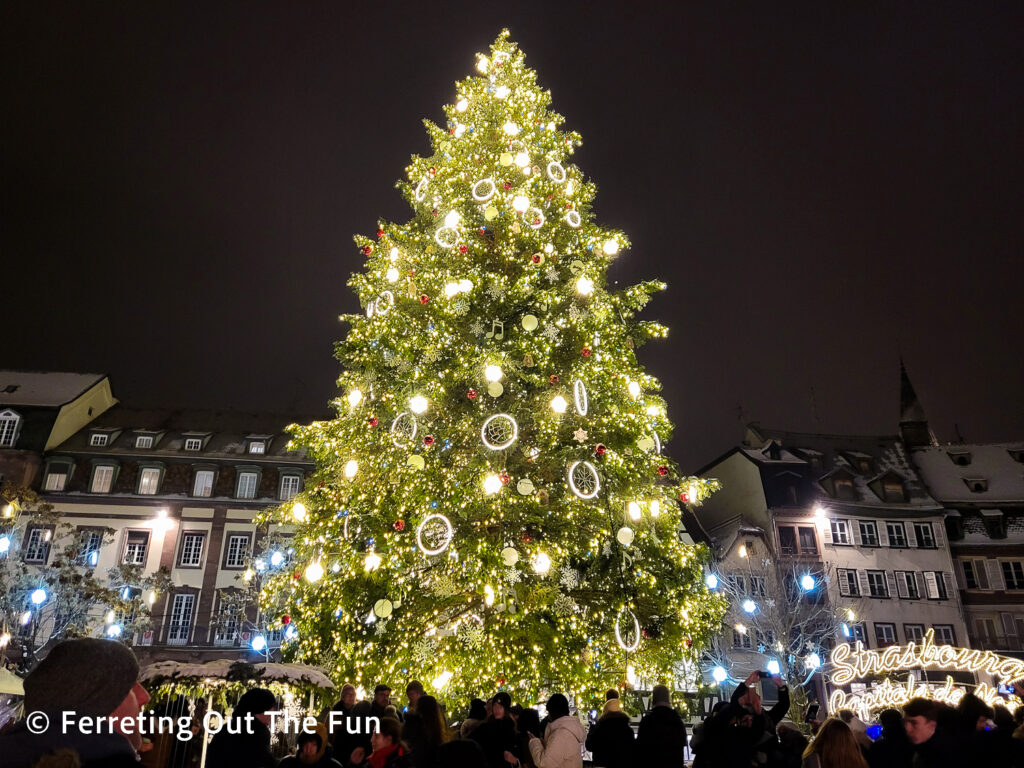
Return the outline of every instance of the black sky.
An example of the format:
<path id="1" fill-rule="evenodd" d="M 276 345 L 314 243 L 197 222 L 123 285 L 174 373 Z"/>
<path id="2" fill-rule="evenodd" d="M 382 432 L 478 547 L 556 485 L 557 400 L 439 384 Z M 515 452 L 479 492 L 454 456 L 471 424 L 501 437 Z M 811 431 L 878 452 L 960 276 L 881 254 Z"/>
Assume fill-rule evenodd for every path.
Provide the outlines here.
<path id="1" fill-rule="evenodd" d="M 503 26 L 509 27 L 570 127 L 585 137 L 575 160 L 598 184 L 598 220 L 625 230 L 634 243 L 612 270 L 621 282 L 661 276 L 671 287 L 646 312 L 671 326 L 669 340 L 646 350 L 642 358 L 664 382 L 677 432 L 670 450 L 687 469 L 705 463 L 739 438 L 744 419 L 793 430 L 891 432 L 896 426 L 900 350 L 940 438 L 997 439 L 1024 438 L 1024 215 L 1024 52 L 1024 5 L 1018 2 L 931 2 L 917 3 L 601 3 L 597 2 L 437 3 L 7 3 L 2 20 L 3 352 L 0 367 L 109 372 L 118 398 L 133 403 L 320 412 L 333 392 L 338 313 L 357 308 L 344 282 L 362 263 L 350 235 L 373 232 L 378 217 L 405 221 L 409 209 L 393 187 L 411 154 L 428 148 L 421 118 L 442 119 L 441 106 Z"/>

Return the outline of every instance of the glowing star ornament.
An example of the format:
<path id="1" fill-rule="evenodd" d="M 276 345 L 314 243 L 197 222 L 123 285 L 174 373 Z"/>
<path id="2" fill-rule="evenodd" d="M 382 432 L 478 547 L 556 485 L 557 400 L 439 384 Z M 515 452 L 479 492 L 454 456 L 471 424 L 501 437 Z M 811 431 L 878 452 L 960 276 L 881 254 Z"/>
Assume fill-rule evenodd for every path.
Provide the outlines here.
<path id="1" fill-rule="evenodd" d="M 308 581 L 312 583 L 318 582 L 324 576 L 324 570 L 319 561 L 315 561 L 310 563 L 305 570 L 305 576 Z"/>
<path id="2" fill-rule="evenodd" d="M 410 409 L 413 413 L 418 415 L 424 413 L 428 407 L 428 402 L 426 398 L 421 395 L 416 395 L 409 399 L 408 404 Z"/>
<path id="3" fill-rule="evenodd" d="M 549 573 L 551 566 L 551 561 L 549 556 L 545 552 L 541 552 L 534 556 L 531 562 L 534 572 L 541 576 L 545 576 Z"/>
<path id="4" fill-rule="evenodd" d="M 550 404 L 552 411 L 557 414 L 564 414 L 568 407 L 568 403 L 564 397 L 560 395 L 556 395 L 551 401 Z"/>
<path id="5" fill-rule="evenodd" d="M 382 561 L 380 556 L 375 551 L 371 550 L 364 558 L 364 569 L 368 572 L 372 572 L 376 570 L 380 567 Z"/>
<path id="6" fill-rule="evenodd" d="M 347 399 L 350 407 L 355 408 L 363 401 L 363 393 L 358 388 L 354 388 L 349 393 Z"/>
<path id="7" fill-rule="evenodd" d="M 582 275 L 576 282 L 576 291 L 582 296 L 591 296 L 594 290 L 594 284 L 592 280 Z"/>
<path id="8" fill-rule="evenodd" d="M 504 485 L 498 475 L 491 474 L 486 477 L 483 482 L 483 488 L 486 494 L 491 495 L 495 494 L 501 491 Z"/>

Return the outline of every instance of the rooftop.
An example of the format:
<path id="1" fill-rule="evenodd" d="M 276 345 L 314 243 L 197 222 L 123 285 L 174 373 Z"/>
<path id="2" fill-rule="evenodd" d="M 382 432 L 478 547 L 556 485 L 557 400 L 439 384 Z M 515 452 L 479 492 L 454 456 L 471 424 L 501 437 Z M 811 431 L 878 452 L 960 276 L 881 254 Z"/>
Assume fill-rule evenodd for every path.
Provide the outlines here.
<path id="1" fill-rule="evenodd" d="M 102 374 L 95 374 L 64 372 L 35 372 L 0 370 L 0 405 L 13 406 L 60 407 L 74 400 L 107 377 Z"/>
<path id="2" fill-rule="evenodd" d="M 1009 503 L 1024 504 L 1024 441 L 1015 443 L 959 444 L 923 447 L 914 450 L 912 456 L 918 471 L 933 496 L 944 504 L 964 503 L 984 505 L 988 507 Z"/>

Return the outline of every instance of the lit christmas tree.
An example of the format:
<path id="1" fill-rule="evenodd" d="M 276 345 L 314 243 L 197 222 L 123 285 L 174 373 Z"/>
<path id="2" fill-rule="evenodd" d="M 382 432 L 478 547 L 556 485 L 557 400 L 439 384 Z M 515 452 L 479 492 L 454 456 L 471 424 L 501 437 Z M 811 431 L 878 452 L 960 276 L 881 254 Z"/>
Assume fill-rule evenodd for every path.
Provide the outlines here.
<path id="1" fill-rule="evenodd" d="M 337 677 L 366 687 L 418 677 L 446 699 L 506 687 L 525 699 L 549 689 L 588 697 L 624 680 L 629 666 L 644 680 L 667 680 L 720 626 L 723 603 L 704 588 L 704 551 L 680 542 L 678 502 L 696 503 L 714 487 L 695 478 L 683 478 L 661 449 L 672 430 L 657 382 L 639 366 L 633 348 L 668 332 L 661 324 L 635 320 L 660 281 L 614 291 L 605 286 L 608 266 L 629 244 L 623 233 L 596 225 L 590 209 L 596 188 L 568 160 L 581 137 L 558 129 L 562 121 L 506 31 L 476 63 L 479 74 L 457 83 L 455 104 L 445 108 L 447 127 L 426 123 L 433 154 L 414 158 L 400 187 L 415 212 L 406 224 L 380 222 L 375 238 L 356 237 L 367 267 L 349 281 L 366 313 L 343 317 L 351 329 L 336 351 L 344 369 L 335 419 L 295 429 L 295 444 L 307 447 L 318 466 L 306 492 L 268 515 L 272 539 L 295 527 L 289 563 L 277 569 L 261 559 L 262 611 L 270 629 L 287 624 L 285 652 L 300 661 L 329 664 Z"/>

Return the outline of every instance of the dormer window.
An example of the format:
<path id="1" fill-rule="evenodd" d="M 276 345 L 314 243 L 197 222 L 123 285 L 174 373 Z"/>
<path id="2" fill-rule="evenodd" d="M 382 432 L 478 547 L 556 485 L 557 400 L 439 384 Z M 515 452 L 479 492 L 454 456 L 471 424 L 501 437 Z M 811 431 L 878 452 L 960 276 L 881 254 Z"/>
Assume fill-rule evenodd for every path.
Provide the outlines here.
<path id="1" fill-rule="evenodd" d="M 90 437 L 89 445 L 92 447 L 104 447 L 108 445 L 109 436 L 105 433 L 93 433 Z"/>
<path id="2" fill-rule="evenodd" d="M 834 498 L 842 500 L 856 500 L 853 478 L 844 472 L 833 475 L 830 479 L 832 494 Z"/>
<path id="3" fill-rule="evenodd" d="M 248 444 L 247 451 L 250 454 L 262 455 L 265 454 L 266 446 L 266 442 L 262 440 L 250 440 Z"/>
<path id="4" fill-rule="evenodd" d="M 972 461 L 972 454 L 968 451 L 949 451 L 947 454 L 953 463 L 958 466 L 969 466 Z"/>
<path id="5" fill-rule="evenodd" d="M 200 451 L 203 447 L 203 442 L 202 438 L 194 437 L 185 438 L 183 448 L 187 451 Z"/>
<path id="6" fill-rule="evenodd" d="M 982 509 L 981 514 L 987 535 L 993 539 L 1002 539 L 1006 537 L 1006 528 L 1005 517 L 1002 511 L 997 509 Z"/>
<path id="7" fill-rule="evenodd" d="M 888 474 L 881 479 L 881 496 L 884 501 L 889 502 L 904 502 L 906 499 L 905 488 L 901 478 L 894 474 Z"/>
<path id="8" fill-rule="evenodd" d="M 139 435 L 136 437 L 135 448 L 138 449 L 149 449 L 153 447 L 154 439 L 152 435 Z"/>
<path id="9" fill-rule="evenodd" d="M 870 458 L 862 457 L 858 457 L 856 465 L 860 472 L 866 474 L 870 473 L 872 470 L 872 463 Z"/>
<path id="10" fill-rule="evenodd" d="M 20 415 L 11 409 L 0 411 L 0 447 L 14 447 L 18 436 L 22 420 Z"/>
<path id="11" fill-rule="evenodd" d="M 1019 449 L 1008 449 L 1008 452 L 1013 460 L 1019 463 L 1024 463 L 1024 448 Z"/>
<path id="12" fill-rule="evenodd" d="M 988 491 L 988 480 L 983 478 L 963 478 L 964 482 L 968 488 L 973 493 L 983 493 Z"/>

